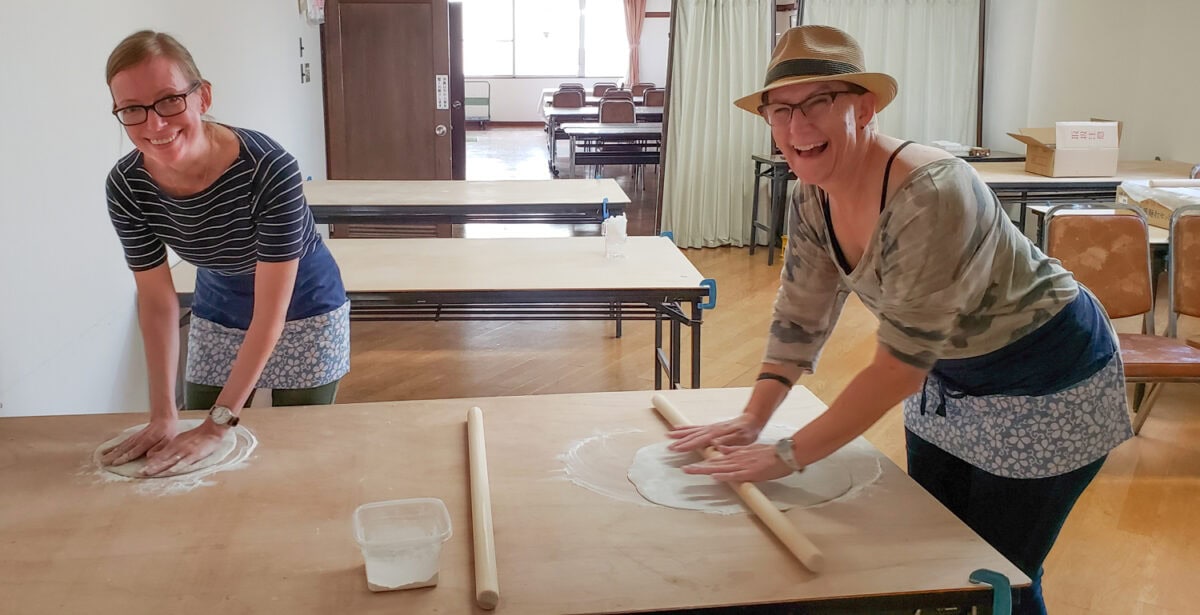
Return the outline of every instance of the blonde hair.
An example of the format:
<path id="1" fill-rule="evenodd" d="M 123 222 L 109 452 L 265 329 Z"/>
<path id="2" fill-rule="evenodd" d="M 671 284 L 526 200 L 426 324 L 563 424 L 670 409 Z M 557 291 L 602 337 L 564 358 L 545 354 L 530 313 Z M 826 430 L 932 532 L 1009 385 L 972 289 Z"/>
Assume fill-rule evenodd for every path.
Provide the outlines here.
<path id="1" fill-rule="evenodd" d="M 190 53 L 181 43 L 169 34 L 147 30 L 142 30 L 129 35 L 118 44 L 110 54 L 106 67 L 106 83 L 110 86 L 115 75 L 152 57 L 165 57 L 175 62 L 189 82 L 201 81 L 205 82 Z"/>

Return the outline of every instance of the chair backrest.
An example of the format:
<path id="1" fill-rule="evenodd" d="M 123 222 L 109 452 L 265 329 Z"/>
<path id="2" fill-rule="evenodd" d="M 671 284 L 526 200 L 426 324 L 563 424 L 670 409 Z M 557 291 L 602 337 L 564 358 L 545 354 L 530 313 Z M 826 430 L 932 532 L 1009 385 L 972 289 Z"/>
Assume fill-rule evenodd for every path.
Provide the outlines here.
<path id="1" fill-rule="evenodd" d="M 1046 254 L 1060 260 L 1065 268 L 1073 273 L 1076 279 L 1092 291 L 1113 319 L 1145 314 L 1148 326 L 1152 332 L 1153 297 L 1150 270 L 1149 235 L 1145 214 L 1141 209 L 1131 205 L 1103 204 L 1099 205 L 1061 205 L 1053 207 L 1046 213 L 1044 249 Z"/>
<path id="2" fill-rule="evenodd" d="M 594 83 L 592 95 L 599 97 L 603 96 L 609 89 L 617 89 L 617 85 L 615 83 L 605 82 L 599 82 L 595 84 Z"/>
<path id="3" fill-rule="evenodd" d="M 565 89 L 576 89 L 585 91 L 584 87 L 581 83 L 571 82 L 567 82 L 563 83 L 560 83 L 559 88 L 560 90 Z"/>
<path id="4" fill-rule="evenodd" d="M 552 106 L 562 108 L 578 108 L 584 106 L 584 91 L 571 89 L 561 90 L 555 92 L 552 98 Z"/>
<path id="5" fill-rule="evenodd" d="M 635 123 L 636 119 L 635 107 L 632 101 L 628 100 L 602 100 L 599 109 L 599 123 Z"/>
<path id="6" fill-rule="evenodd" d="M 646 90 L 643 94 L 644 97 L 643 102 L 644 106 L 651 107 L 661 107 L 665 105 L 665 90 L 657 88 L 652 88 Z"/>
<path id="7" fill-rule="evenodd" d="M 1176 314 L 1182 314 L 1194 317 L 1200 317 L 1200 205 L 1189 205 L 1175 209 L 1170 222 L 1168 267 L 1170 304 L 1168 334 L 1174 337 L 1176 325 Z"/>
<path id="8" fill-rule="evenodd" d="M 602 99 L 623 99 L 632 101 L 633 97 L 633 93 L 629 90 L 615 89 L 610 89 L 603 95 Z"/>
<path id="9" fill-rule="evenodd" d="M 632 86 L 631 91 L 634 96 L 642 96 L 647 89 L 655 88 L 656 87 L 654 83 L 646 82 L 642 82 L 636 84 Z"/>

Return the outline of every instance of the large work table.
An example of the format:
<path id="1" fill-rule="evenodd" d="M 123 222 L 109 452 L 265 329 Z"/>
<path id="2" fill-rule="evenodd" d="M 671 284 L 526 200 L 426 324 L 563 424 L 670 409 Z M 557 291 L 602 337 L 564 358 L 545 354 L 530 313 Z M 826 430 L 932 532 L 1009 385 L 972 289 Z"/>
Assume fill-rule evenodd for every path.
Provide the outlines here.
<path id="1" fill-rule="evenodd" d="M 1072 202 L 1114 202 L 1116 198 L 1116 189 L 1122 182 L 1132 180 L 1181 179 L 1189 178 L 1192 164 L 1175 161 L 1119 161 L 1116 175 L 1109 177 L 1048 177 L 1026 172 L 1023 162 L 971 162 L 974 168 L 1004 204 L 1017 205 L 1017 224 L 1019 229 L 1025 230 L 1027 206 L 1038 204 Z"/>
<path id="2" fill-rule="evenodd" d="M 991 589 L 967 582 L 975 568 L 990 568 L 1023 585 L 1029 580 L 876 450 L 882 474 L 856 496 L 785 513 L 826 555 L 826 569 L 818 575 L 806 570 L 749 514 L 715 515 L 614 500 L 566 481 L 559 458 L 574 442 L 601 432 L 637 430 L 651 443 L 666 429 L 651 407 L 649 391 L 476 399 L 437 400 L 300 408 L 247 408 L 242 421 L 261 442 L 244 467 L 207 476 L 207 485 L 169 495 L 143 495 L 132 483 L 98 481 L 89 460 L 97 444 L 147 417 L 141 414 L 0 418 L 0 545 L 0 611 L 11 613 L 130 613 L 453 614 L 484 613 L 475 606 L 465 416 L 472 405 L 484 409 L 500 594 L 498 614 L 525 615 L 662 611 L 716 606 L 791 603 L 853 606 L 866 613 L 889 607 L 989 604 Z M 435 588 L 379 593 L 368 592 L 361 555 L 352 535 L 352 512 L 363 503 L 412 497 L 440 497 L 449 509 L 454 533 L 442 552 L 439 583 Z M 738 411 L 749 389 L 670 391 L 669 398 L 695 421 L 712 421 Z M 806 390 L 797 386 L 776 417 L 793 426 L 812 419 L 824 406 Z"/>
<path id="3" fill-rule="evenodd" d="M 682 326 L 689 327 L 691 334 L 691 387 L 700 387 L 700 330 L 703 307 L 715 305 L 715 282 L 708 281 L 667 237 L 629 236 L 621 258 L 606 258 L 604 237 L 465 239 L 336 239 L 326 242 L 340 268 L 351 306 L 352 320 L 613 320 L 620 337 L 622 320 L 655 320 L 655 387 L 661 387 L 664 372 L 671 388 L 680 384 L 683 367 L 681 346 Z M 182 262 L 172 269 L 175 286 L 184 307 L 190 306 L 195 284 L 195 267 Z M 668 322 L 669 344 L 664 344 L 662 322 Z"/>
<path id="4" fill-rule="evenodd" d="M 342 224 L 352 223 L 386 225 L 417 224 L 516 223 L 601 223 L 606 214 L 620 214 L 630 203 L 630 199 L 613 179 L 572 179 L 568 180 L 505 180 L 499 181 L 333 180 L 304 182 L 305 196 L 317 223 Z"/>

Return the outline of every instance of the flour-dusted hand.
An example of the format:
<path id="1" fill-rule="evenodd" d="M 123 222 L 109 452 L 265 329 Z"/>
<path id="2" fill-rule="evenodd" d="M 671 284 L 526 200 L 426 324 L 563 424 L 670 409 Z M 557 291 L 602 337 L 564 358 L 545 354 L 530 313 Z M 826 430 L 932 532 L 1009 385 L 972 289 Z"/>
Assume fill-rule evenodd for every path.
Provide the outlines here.
<path id="1" fill-rule="evenodd" d="M 786 477 L 794 471 L 777 456 L 774 446 L 769 444 L 753 444 L 746 446 L 717 446 L 716 450 L 723 456 L 689 465 L 683 467 L 684 472 L 690 474 L 707 474 L 720 481 L 735 482 L 759 482 Z"/>
<path id="2" fill-rule="evenodd" d="M 147 454 L 147 462 L 142 471 L 143 476 L 154 476 L 177 465 L 188 465 L 203 459 L 213 453 L 229 428 L 215 425 L 207 419 L 198 427 L 180 434 L 167 444 Z"/>
<path id="3" fill-rule="evenodd" d="M 731 419 L 707 425 L 685 427 L 669 430 L 668 436 L 677 440 L 668 447 L 671 451 L 682 452 L 700 450 L 708 446 L 727 445 L 744 445 L 754 443 L 764 425 L 749 414 L 743 414 Z"/>
<path id="4" fill-rule="evenodd" d="M 178 432 L 178 419 L 174 416 L 160 418 L 152 418 L 148 424 L 141 430 L 103 453 L 101 457 L 101 463 L 105 466 L 114 466 L 121 465 L 163 449 L 175 438 Z"/>

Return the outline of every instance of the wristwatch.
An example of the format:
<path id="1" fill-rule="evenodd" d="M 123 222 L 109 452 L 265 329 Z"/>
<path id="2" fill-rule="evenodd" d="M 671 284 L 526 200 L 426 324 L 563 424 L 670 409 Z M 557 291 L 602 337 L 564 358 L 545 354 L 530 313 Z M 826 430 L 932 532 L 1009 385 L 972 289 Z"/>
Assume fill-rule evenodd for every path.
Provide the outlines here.
<path id="1" fill-rule="evenodd" d="M 784 438 L 777 441 L 775 445 L 775 450 L 776 456 L 786 464 L 790 468 L 794 471 L 800 471 L 804 468 L 798 464 L 795 457 L 792 438 Z"/>
<path id="2" fill-rule="evenodd" d="M 239 423 L 240 418 L 232 412 L 229 408 L 215 404 L 210 410 L 208 415 L 215 425 L 233 427 Z"/>

